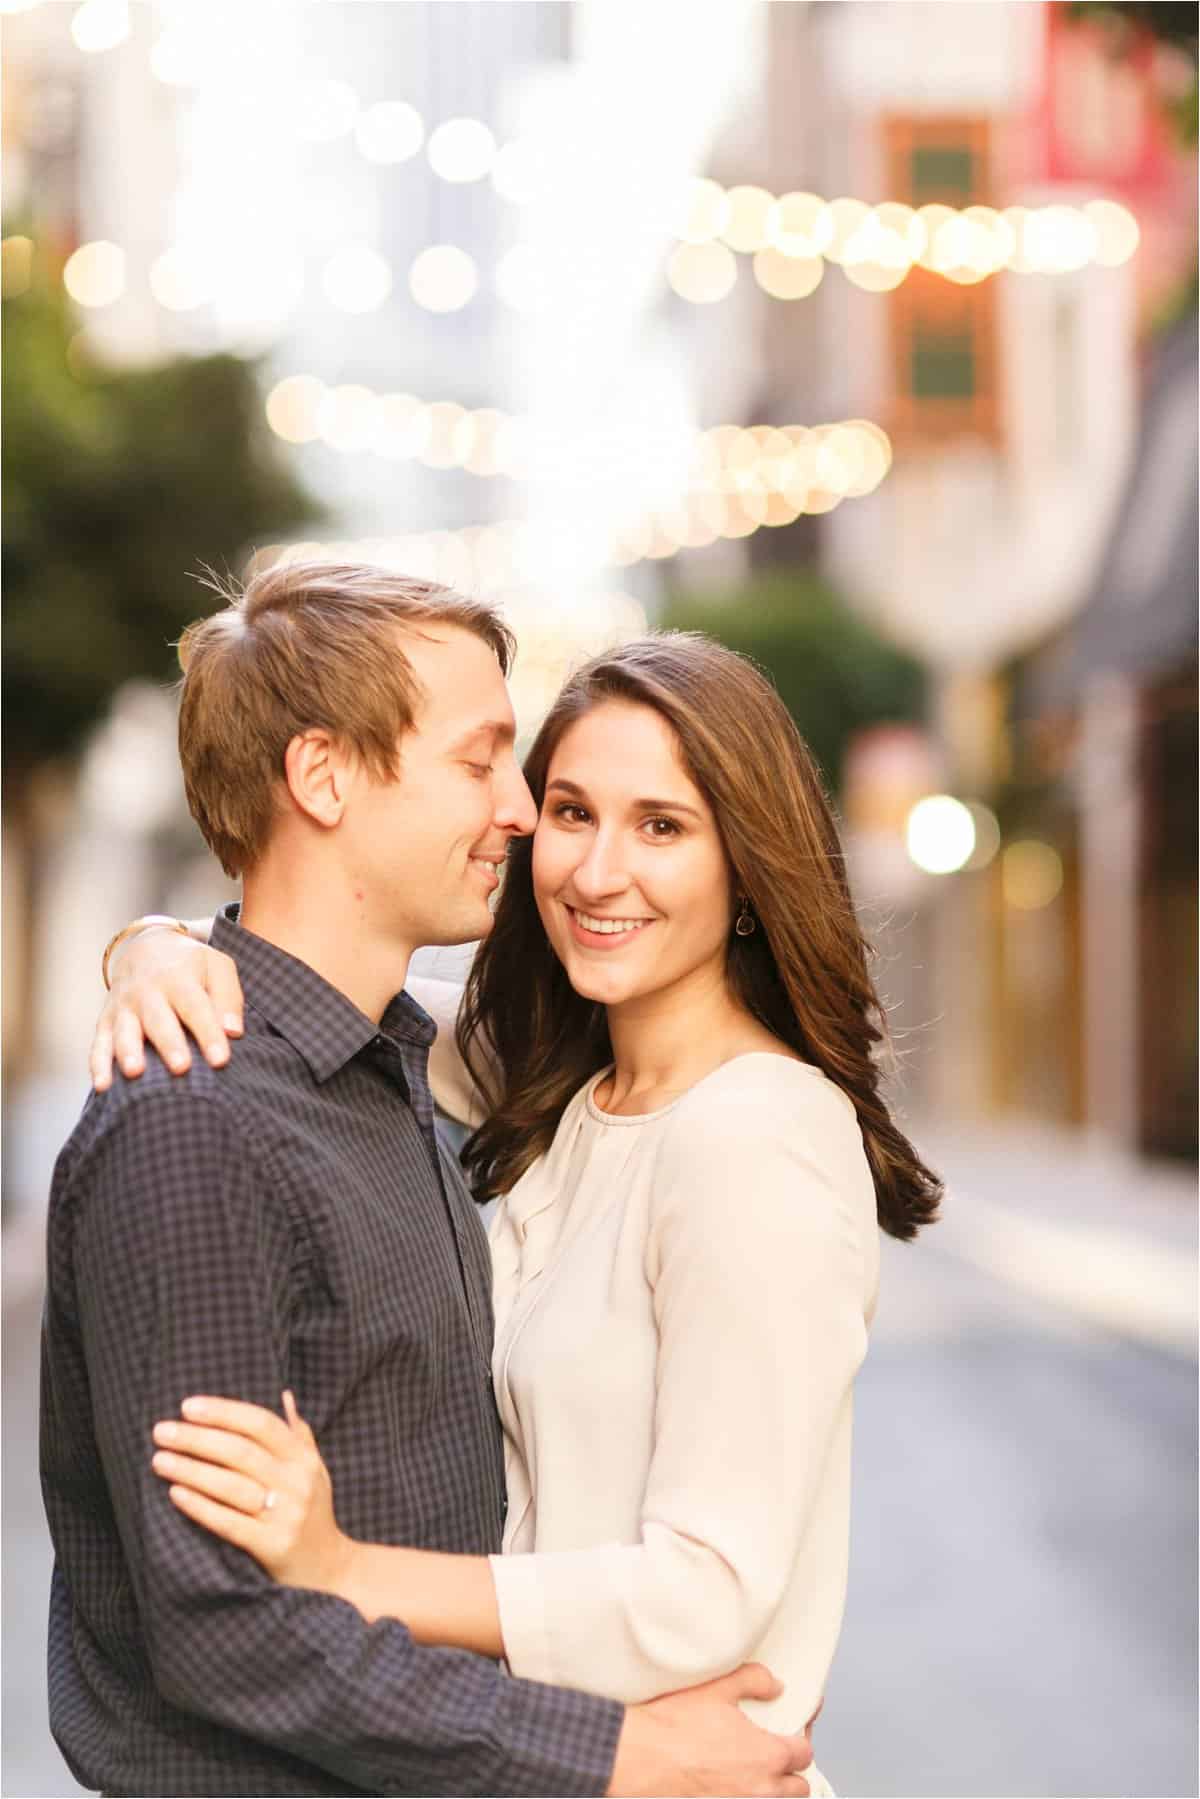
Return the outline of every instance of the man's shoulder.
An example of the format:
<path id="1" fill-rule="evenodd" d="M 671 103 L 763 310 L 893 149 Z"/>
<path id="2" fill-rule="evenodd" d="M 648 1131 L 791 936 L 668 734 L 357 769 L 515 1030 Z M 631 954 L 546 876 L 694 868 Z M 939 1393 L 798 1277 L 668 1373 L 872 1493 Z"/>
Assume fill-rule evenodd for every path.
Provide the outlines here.
<path id="1" fill-rule="evenodd" d="M 250 1154 L 273 1114 L 271 1096 L 295 1069 L 296 1054 L 283 1040 L 256 1033 L 235 1044 L 229 1063 L 224 1068 L 212 1069 L 195 1045 L 190 1043 L 191 1065 L 183 1074 L 172 1073 L 151 1046 L 146 1047 L 144 1073 L 129 1079 L 115 1067 L 111 1087 L 103 1093 L 91 1093 L 57 1161 L 54 1184 L 60 1187 L 101 1151 L 126 1148 L 167 1137 L 182 1150 L 200 1138 L 214 1148 L 225 1142 L 231 1153 Z"/>

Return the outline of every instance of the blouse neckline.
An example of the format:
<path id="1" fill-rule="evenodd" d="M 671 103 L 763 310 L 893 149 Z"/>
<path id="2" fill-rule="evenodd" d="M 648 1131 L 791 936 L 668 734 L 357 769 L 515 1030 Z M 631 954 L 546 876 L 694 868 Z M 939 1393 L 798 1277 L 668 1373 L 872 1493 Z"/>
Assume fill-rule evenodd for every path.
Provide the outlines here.
<path id="1" fill-rule="evenodd" d="M 665 1105 L 648 1112 L 633 1114 L 611 1114 L 600 1108 L 595 1099 L 596 1089 L 612 1072 L 615 1065 L 611 1063 L 596 1073 L 585 1088 L 585 1104 L 588 1115 L 595 1121 L 606 1126 L 636 1126 L 660 1119 L 672 1111 L 687 1097 L 723 1071 L 741 1062 L 757 1057 L 786 1062 L 825 1079 L 820 1069 L 797 1058 L 770 1051 L 745 1051 L 719 1065 Z"/>

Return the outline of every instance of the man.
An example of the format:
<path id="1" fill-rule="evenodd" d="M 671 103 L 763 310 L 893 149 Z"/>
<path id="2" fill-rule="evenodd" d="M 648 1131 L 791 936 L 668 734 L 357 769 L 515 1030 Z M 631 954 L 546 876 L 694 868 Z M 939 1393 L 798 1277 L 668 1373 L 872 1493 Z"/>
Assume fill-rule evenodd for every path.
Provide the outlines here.
<path id="1" fill-rule="evenodd" d="M 485 1658 L 417 1645 L 397 1621 L 366 1624 L 356 1610 L 326 1595 L 274 1586 L 251 1560 L 188 1523 L 151 1470 L 151 1428 L 193 1393 L 228 1393 L 274 1407 L 288 1386 L 317 1433 L 334 1478 L 342 1526 L 358 1537 L 482 1555 L 501 1547 L 504 1471 L 490 1375 L 491 1322 L 487 1245 L 456 1166 L 436 1140 L 426 1069 L 433 1025 L 402 991 L 414 948 L 482 937 L 508 840 L 533 828 L 535 810 L 513 754 L 514 725 L 504 679 L 512 642 L 489 608 L 368 568 L 270 569 L 182 640 L 181 757 L 191 812 L 228 874 L 243 878 L 241 917 L 217 919 L 213 942 L 234 958 L 246 998 L 245 1043 L 225 1071 L 198 1062 L 178 1079 L 153 1055 L 143 1077 L 93 1096 L 58 1162 L 51 1201 L 43 1356 L 42 1475 L 57 1557 L 50 1609 L 51 1728 L 77 1778 L 114 1794 L 806 1792 L 807 1741 L 756 1731 L 735 1702 L 776 1690 L 761 1669 L 638 1708 L 510 1678 Z"/>

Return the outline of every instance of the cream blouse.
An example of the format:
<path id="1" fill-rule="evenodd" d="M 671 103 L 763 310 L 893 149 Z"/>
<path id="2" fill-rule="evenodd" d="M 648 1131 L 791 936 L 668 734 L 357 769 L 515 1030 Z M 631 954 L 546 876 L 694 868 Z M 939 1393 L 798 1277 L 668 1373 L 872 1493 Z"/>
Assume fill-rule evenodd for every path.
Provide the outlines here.
<path id="1" fill-rule="evenodd" d="M 783 1696 L 745 1709 L 778 1729 L 800 1728 L 821 1699 L 843 1615 L 848 1557 L 852 1389 L 876 1301 L 879 1259 L 875 1193 L 852 1102 L 817 1070 L 780 1054 L 752 1053 L 733 1058 L 665 1108 L 640 1116 L 609 1116 L 594 1104 L 598 1074 L 569 1103 L 550 1149 L 499 1203 L 491 1228 L 496 1324 L 493 1374 L 505 1439 L 508 1513 L 503 1556 L 491 1558 L 507 1660 L 514 1674 L 637 1702 L 760 1660 L 785 1683 Z M 446 999 L 410 982 L 417 998 L 438 1016 L 440 1040 L 430 1069 L 438 1102 L 461 1117 L 470 1096 L 461 1065 L 449 1052 Z"/>

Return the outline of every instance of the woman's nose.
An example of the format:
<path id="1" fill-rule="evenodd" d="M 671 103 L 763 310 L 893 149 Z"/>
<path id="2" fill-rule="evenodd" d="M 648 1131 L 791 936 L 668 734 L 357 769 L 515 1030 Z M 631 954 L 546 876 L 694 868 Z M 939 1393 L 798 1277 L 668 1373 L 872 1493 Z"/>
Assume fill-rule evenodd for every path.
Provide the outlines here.
<path id="1" fill-rule="evenodd" d="M 582 897 L 597 898 L 622 892 L 630 885 L 630 878 L 617 842 L 598 831 L 586 854 L 577 865 L 573 875 L 573 883 Z"/>

